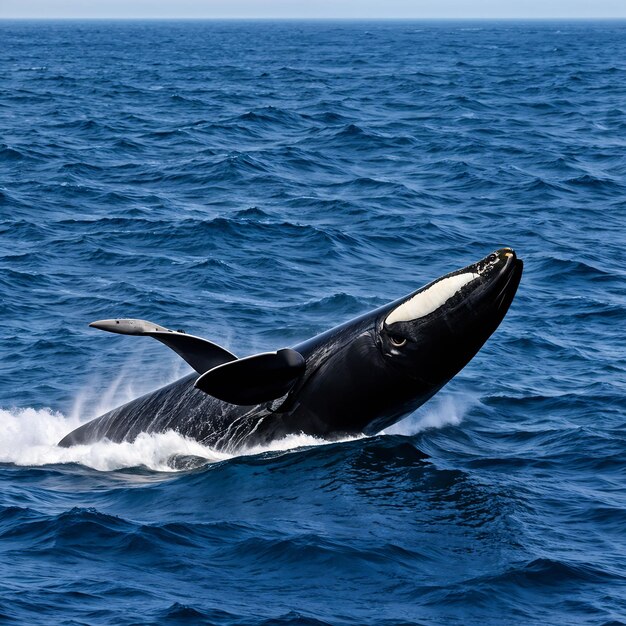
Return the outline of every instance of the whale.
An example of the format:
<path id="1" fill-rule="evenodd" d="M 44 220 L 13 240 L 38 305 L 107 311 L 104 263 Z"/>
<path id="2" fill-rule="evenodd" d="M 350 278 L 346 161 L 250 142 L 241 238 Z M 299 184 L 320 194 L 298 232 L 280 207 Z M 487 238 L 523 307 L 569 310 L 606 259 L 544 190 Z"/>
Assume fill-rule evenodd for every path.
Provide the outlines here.
<path id="1" fill-rule="evenodd" d="M 405 296 L 293 346 L 240 358 L 217 344 L 181 330 L 173 330 L 145 320 L 118 318 L 91 322 L 92 327 L 113 333 L 154 338 L 173 350 L 195 370 L 192 374 L 114 409 L 76 428 L 58 443 L 64 447 L 89 444 L 103 440 L 114 442 L 132 442 L 142 433 L 154 434 L 172 431 L 218 450 L 229 451 L 266 444 L 293 434 L 302 434 L 332 441 L 351 436 L 377 434 L 419 408 L 465 367 L 499 326 L 515 297 L 523 271 L 523 263 L 509 247 L 497 250 L 475 263 L 451 272 Z"/>

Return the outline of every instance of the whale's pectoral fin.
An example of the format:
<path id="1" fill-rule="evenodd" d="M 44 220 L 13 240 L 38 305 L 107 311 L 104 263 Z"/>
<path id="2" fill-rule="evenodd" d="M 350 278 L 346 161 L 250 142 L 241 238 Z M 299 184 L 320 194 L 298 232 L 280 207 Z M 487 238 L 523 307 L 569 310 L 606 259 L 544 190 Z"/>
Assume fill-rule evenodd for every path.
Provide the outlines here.
<path id="1" fill-rule="evenodd" d="M 289 392 L 305 370 L 305 359 L 300 353 L 291 349 L 283 349 L 273 353 L 264 353 L 244 358 L 218 366 L 199 377 L 195 383 L 196 387 L 208 394 L 230 403 L 240 405 L 253 405 L 271 401 Z"/>
<path id="2" fill-rule="evenodd" d="M 225 349 L 205 339 L 187 334 L 183 331 L 175 331 L 145 320 L 133 319 L 112 319 L 92 322 L 89 326 L 114 333 L 129 335 L 149 336 L 158 340 L 173 350 L 180 356 L 194 369 L 201 375 L 219 365 L 238 360 L 237 357 Z"/>

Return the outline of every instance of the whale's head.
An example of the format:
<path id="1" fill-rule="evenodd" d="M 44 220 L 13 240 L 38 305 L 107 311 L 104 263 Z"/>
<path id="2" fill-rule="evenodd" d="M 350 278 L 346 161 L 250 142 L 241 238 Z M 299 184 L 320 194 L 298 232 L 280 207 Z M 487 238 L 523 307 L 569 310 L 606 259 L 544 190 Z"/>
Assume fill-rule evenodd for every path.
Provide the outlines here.
<path id="1" fill-rule="evenodd" d="M 298 393 L 300 404 L 309 408 L 307 425 L 315 421 L 321 434 L 362 432 L 375 433 L 398 421 L 428 400 L 468 363 L 498 326 L 509 308 L 520 281 L 523 265 L 511 248 L 503 248 L 468 266 L 445 275 L 410 294 L 299 346 L 307 358 L 307 372 Z"/>
<path id="2" fill-rule="evenodd" d="M 523 264 L 511 248 L 503 248 L 468 266 L 450 273 L 432 282 L 406 297 L 389 305 L 377 319 L 376 328 L 378 345 L 386 362 L 401 373 L 438 389 L 468 363 L 498 326 L 509 308 L 521 279 Z"/>
<path id="3" fill-rule="evenodd" d="M 364 432 L 378 432 L 417 408 L 438 391 L 469 362 L 496 329 L 504 317 L 516 293 L 524 266 L 511 248 L 503 248 L 468 266 L 450 273 L 379 310 L 370 337 L 374 340 L 378 353 L 372 357 L 372 369 L 380 382 L 379 391 L 387 397 L 369 415 L 366 409 L 361 413 L 364 423 L 361 427 Z"/>

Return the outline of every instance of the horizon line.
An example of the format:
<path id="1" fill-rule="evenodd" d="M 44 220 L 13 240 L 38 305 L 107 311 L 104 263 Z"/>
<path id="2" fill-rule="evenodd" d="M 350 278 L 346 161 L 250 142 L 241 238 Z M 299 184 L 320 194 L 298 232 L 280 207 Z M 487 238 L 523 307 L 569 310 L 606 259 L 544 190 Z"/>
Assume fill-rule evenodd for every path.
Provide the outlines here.
<path id="1" fill-rule="evenodd" d="M 89 21 L 114 20 L 119 21 L 135 21 L 139 20 L 152 21 L 174 20 L 185 21 L 245 21 L 249 20 L 260 21 L 537 21 L 552 21 L 556 20 L 565 21 L 626 21 L 626 12 L 624 15 L 604 16 L 510 16 L 503 17 L 493 16 L 480 17 L 474 16 L 462 16 L 454 17 L 444 16 L 410 17 L 406 16 L 336 17 L 329 16 L 313 17 L 285 16 L 138 16 L 8 16 L 0 16 L 0 21 L 23 20 L 64 21 L 82 20 Z"/>

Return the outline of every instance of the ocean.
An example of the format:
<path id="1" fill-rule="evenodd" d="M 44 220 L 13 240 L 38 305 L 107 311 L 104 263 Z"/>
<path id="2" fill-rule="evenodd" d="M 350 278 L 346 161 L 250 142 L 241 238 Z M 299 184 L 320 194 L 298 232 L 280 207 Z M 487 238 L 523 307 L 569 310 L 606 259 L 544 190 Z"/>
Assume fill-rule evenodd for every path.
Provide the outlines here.
<path id="1" fill-rule="evenodd" d="M 0 620 L 1 624 L 422 625 L 626 625 L 626 22 L 282 21 L 2 21 L 0 25 Z M 87 323 L 107 317 L 143 318 L 206 337 L 241 355 L 287 347 L 409 292 L 502 246 L 512 246 L 526 263 L 522 284 L 502 325 L 468 366 L 430 402 L 383 434 L 331 443 L 299 435 L 234 455 L 211 450 L 171 432 L 124 443 L 58 448 L 55 443 L 82 421 L 188 373 L 188 366 L 156 341 L 97 332 Z M 201 467 L 177 471 L 168 461 L 174 454 L 206 457 Z"/>

